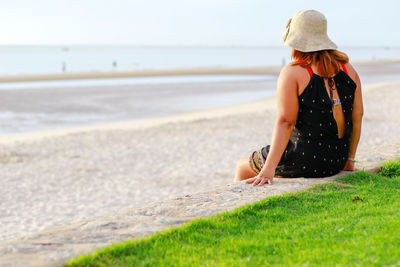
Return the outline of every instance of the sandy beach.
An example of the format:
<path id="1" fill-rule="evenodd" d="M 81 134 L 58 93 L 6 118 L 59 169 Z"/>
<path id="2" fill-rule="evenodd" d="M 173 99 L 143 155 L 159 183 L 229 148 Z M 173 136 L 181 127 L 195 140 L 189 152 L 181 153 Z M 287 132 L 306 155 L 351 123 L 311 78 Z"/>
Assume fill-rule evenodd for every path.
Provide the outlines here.
<path id="1" fill-rule="evenodd" d="M 25 134 L 0 138 L 0 170 L 2 186 L 0 190 L 0 240 L 6 240 L 53 227 L 92 217 L 106 215 L 120 210 L 143 206 L 149 203 L 209 189 L 213 187 L 231 182 L 237 160 L 262 146 L 269 144 L 275 117 L 275 97 L 248 103 L 185 113 L 159 118 L 31 134 Z M 361 64 L 356 67 L 365 79 L 365 84 L 363 89 L 365 110 L 361 140 L 359 150 L 386 143 L 399 140 L 398 134 L 400 127 L 398 122 L 400 90 L 399 64 L 384 62 L 379 64 Z M 378 80 L 373 74 L 383 78 Z M 239 84 L 242 88 L 247 84 Z"/>

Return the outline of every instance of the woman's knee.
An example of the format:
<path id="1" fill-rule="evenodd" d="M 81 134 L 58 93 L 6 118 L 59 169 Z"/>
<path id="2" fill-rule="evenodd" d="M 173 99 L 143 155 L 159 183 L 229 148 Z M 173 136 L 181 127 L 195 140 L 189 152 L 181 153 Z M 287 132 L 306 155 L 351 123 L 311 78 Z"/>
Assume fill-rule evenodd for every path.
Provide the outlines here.
<path id="1" fill-rule="evenodd" d="M 256 173 L 250 168 L 249 159 L 247 158 L 241 158 L 237 163 L 235 176 L 234 181 L 239 181 L 247 179 L 252 177 L 256 175 Z"/>
<path id="2" fill-rule="evenodd" d="M 248 162 L 248 158 L 242 158 L 238 160 L 237 165 L 237 166 L 242 165 L 246 162 Z"/>
<path id="3" fill-rule="evenodd" d="M 238 171 L 243 169 L 246 168 L 247 165 L 249 165 L 248 160 L 247 158 L 242 158 L 240 159 L 239 159 L 236 166 L 236 170 Z"/>

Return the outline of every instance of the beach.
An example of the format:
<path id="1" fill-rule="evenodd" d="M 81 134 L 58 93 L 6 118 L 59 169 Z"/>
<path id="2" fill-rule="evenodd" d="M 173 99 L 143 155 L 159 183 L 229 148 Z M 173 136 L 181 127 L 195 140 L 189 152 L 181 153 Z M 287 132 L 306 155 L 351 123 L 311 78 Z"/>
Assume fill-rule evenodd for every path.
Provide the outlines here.
<path id="1" fill-rule="evenodd" d="M 275 96 L 240 104 L 193 111 L 180 110 L 161 117 L 112 123 L 0 137 L 0 169 L 2 186 L 0 190 L 0 241 L 18 237 L 45 229 L 93 217 L 105 215 L 122 210 L 142 206 L 146 204 L 206 190 L 232 181 L 237 160 L 248 155 L 254 150 L 269 144 L 276 112 Z M 365 110 L 362 135 L 359 146 L 360 150 L 399 140 L 398 134 L 400 127 L 398 122 L 400 90 L 400 64 L 395 62 L 377 62 L 356 65 L 364 83 L 363 90 Z M 105 94 L 107 87 L 97 87 L 84 92 L 73 87 L 56 95 L 44 89 L 33 94 L 10 92 L 8 103 L 14 107 L 20 102 L 19 108 L 31 110 L 34 102 L 43 99 L 50 103 L 48 112 L 58 111 L 77 99 L 88 99 L 86 95 L 90 91 L 105 102 L 116 100 Z M 253 90 L 260 92 L 267 86 L 265 82 L 228 82 L 218 83 L 173 85 L 182 91 L 192 88 L 193 92 L 203 92 L 202 88 L 208 88 L 208 94 L 215 92 Z M 107 109 L 101 109 L 96 102 L 92 107 L 94 113 L 107 113 Z M 142 85 L 142 90 L 155 89 L 156 85 Z M 122 99 L 131 97 L 128 93 L 118 99 Z M 119 87 L 118 94 L 125 89 Z M 50 104 L 59 101 L 57 105 Z"/>

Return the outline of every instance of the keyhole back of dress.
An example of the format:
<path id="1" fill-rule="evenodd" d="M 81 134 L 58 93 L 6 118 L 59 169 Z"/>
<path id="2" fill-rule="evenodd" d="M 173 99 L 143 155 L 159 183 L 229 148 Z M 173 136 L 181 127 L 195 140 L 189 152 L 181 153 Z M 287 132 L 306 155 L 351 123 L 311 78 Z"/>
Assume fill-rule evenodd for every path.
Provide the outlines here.
<path id="1" fill-rule="evenodd" d="M 335 123 L 336 121 L 337 131 L 337 135 L 339 139 L 343 138 L 345 131 L 345 120 L 344 115 L 341 104 L 335 104 L 335 102 L 332 106 L 332 112 Z M 337 91 L 336 85 L 335 82 L 333 82 L 332 98 L 330 95 L 330 89 L 329 85 L 328 78 L 323 78 L 325 86 L 326 91 L 328 96 L 331 100 L 334 99 L 341 101 L 341 100 Z M 313 68 L 314 70 L 316 66 L 312 64 L 310 66 L 307 62 L 303 61 L 297 61 L 299 62 L 305 66 L 306 66 L 308 72 L 309 72 L 310 77 L 311 79 L 314 73 Z M 344 63 L 340 63 L 344 71 L 347 75 L 347 71 L 345 66 Z M 322 78 L 323 77 L 317 74 L 319 73 L 316 73 L 318 76 Z M 299 92 L 300 95 L 303 92 Z M 332 81 L 334 81 L 335 80 L 333 78 Z"/>
<path id="2" fill-rule="evenodd" d="M 341 104 L 334 104 L 333 103 L 332 108 L 333 117 L 336 123 L 337 129 L 338 138 L 343 138 L 345 130 L 345 120 Z M 337 84 L 333 83 L 332 98 L 341 100 L 337 91 L 336 85 Z M 325 87 L 327 92 L 328 96 L 330 96 L 330 88 L 328 80 L 328 78 L 324 78 Z"/>

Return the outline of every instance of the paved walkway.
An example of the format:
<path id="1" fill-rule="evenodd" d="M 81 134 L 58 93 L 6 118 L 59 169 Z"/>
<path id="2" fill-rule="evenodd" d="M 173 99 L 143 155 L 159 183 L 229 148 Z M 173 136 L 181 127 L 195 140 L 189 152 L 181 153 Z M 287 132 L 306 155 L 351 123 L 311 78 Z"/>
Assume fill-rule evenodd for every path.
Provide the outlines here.
<path id="1" fill-rule="evenodd" d="M 130 239 L 142 237 L 172 227 L 178 226 L 195 218 L 209 216 L 234 209 L 243 205 L 257 201 L 267 197 L 302 190 L 315 184 L 325 183 L 333 180 L 338 177 L 348 174 L 348 172 L 343 172 L 333 177 L 308 179 L 300 178 L 290 179 L 276 178 L 272 186 L 255 187 L 241 183 L 234 183 L 219 187 L 207 192 L 202 192 L 156 203 L 143 207 L 120 212 L 107 216 L 95 218 L 33 234 L 25 237 L 6 241 L 0 244 L 0 266 L 46 266 L 62 264 L 67 260 L 82 254 L 88 253 L 105 246 Z M 400 141 L 398 141 L 358 152 L 359 168 L 373 172 L 377 171 L 379 165 L 386 161 L 400 157 Z"/>

